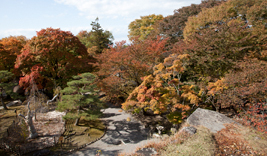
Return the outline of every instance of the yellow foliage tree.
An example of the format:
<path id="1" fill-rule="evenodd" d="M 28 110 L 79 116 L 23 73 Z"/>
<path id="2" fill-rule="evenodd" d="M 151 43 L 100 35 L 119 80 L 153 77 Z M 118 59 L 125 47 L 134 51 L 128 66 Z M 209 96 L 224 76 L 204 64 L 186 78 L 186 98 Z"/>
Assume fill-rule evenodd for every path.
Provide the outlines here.
<path id="1" fill-rule="evenodd" d="M 134 90 L 127 99 L 125 103 L 122 104 L 122 108 L 126 110 L 130 110 L 136 113 L 142 110 L 144 111 L 151 110 L 156 114 L 160 114 L 165 113 L 170 121 L 174 123 L 181 123 L 183 118 L 187 116 L 188 111 L 190 111 L 192 106 L 198 105 L 201 100 L 195 91 L 195 86 L 193 85 L 183 84 L 181 81 L 181 77 L 186 69 L 186 63 L 190 56 L 186 54 L 182 55 L 173 54 L 166 58 L 165 58 L 164 62 L 154 66 L 154 74 L 144 77 L 142 84 L 137 87 Z"/>
<path id="2" fill-rule="evenodd" d="M 128 36 L 130 40 L 134 37 L 139 37 L 139 40 L 143 40 L 147 38 L 147 37 L 154 29 L 153 25 L 155 25 L 157 21 L 159 21 L 163 19 L 163 16 L 161 15 L 150 14 L 152 15 L 145 16 L 141 16 L 141 19 L 136 19 L 136 20 L 131 22 L 128 27 L 129 29 L 129 34 Z"/>

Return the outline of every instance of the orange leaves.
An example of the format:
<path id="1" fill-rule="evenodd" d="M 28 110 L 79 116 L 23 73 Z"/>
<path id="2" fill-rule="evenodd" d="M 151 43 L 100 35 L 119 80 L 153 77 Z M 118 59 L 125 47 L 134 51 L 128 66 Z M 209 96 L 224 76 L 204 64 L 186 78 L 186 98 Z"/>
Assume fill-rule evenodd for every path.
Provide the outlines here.
<path id="1" fill-rule="evenodd" d="M 198 105 L 198 104 L 201 100 L 198 96 L 193 89 L 194 89 L 195 86 L 191 85 L 192 86 L 186 85 L 185 85 L 180 88 L 184 91 L 183 92 L 181 96 L 181 97 L 185 98 L 190 101 L 190 104 L 193 104 Z"/>
<path id="2" fill-rule="evenodd" d="M 257 130 L 267 134 L 267 119 L 266 121 L 267 115 L 266 111 L 267 107 L 267 103 L 257 103 L 252 106 L 251 105 L 247 111 L 244 111 L 239 114 L 240 118 L 241 116 L 242 122 L 243 124 L 256 128 Z"/>
<path id="3" fill-rule="evenodd" d="M 126 106 L 128 101 L 135 101 L 140 104 L 134 106 L 137 108 L 144 108 L 144 110 L 148 109 L 152 110 L 155 114 L 168 113 L 179 112 L 180 116 L 179 115 L 174 118 L 170 119 L 170 121 L 175 122 L 181 121 L 182 118 L 186 117 L 187 113 L 191 109 L 190 105 L 197 105 L 201 100 L 195 92 L 195 86 L 191 85 L 184 85 L 180 80 L 184 69 L 183 65 L 187 63 L 188 55 L 181 55 L 183 56 L 175 55 L 171 55 L 166 58 L 164 62 L 154 66 L 154 75 L 151 75 L 144 77 L 143 81 L 140 86 L 135 89 L 126 100 Z M 173 68 L 169 71 L 168 68 Z M 179 95 L 181 91 L 182 95 Z"/>
<path id="4" fill-rule="evenodd" d="M 115 47 L 111 47 L 96 57 L 99 61 L 95 64 L 99 67 L 99 71 L 97 73 L 98 76 L 101 77 L 111 78 L 112 76 L 116 76 L 122 79 L 124 87 L 123 91 L 126 92 L 132 91 L 132 88 L 142 83 L 142 79 L 141 78 L 152 73 L 152 68 L 162 57 L 162 55 L 165 51 L 165 46 L 166 40 L 162 40 L 159 38 L 154 40 L 149 39 L 141 41 L 139 40 L 133 40 L 130 45 L 125 45 L 126 41 L 117 42 Z M 143 79 L 148 84 L 150 83 L 149 76 Z M 126 81 L 127 82 L 131 82 L 136 85 L 125 85 Z M 117 90 L 120 95 L 125 95 L 121 90 Z M 108 91 L 107 94 L 112 95 L 108 93 Z"/>
<path id="5" fill-rule="evenodd" d="M 6 70 L 10 71 L 15 72 L 13 71 L 15 62 L 17 57 L 17 55 L 19 55 L 21 50 L 26 42 L 26 37 L 22 36 L 9 36 L 11 37 L 3 38 L 0 41 L 0 70 Z"/>
<path id="6" fill-rule="evenodd" d="M 133 107 L 137 104 L 137 102 L 132 100 L 130 100 L 122 104 L 122 109 L 127 110 Z"/>
<path id="7" fill-rule="evenodd" d="M 154 66 L 153 71 L 154 69 L 154 73 L 152 74 L 156 75 L 162 72 L 164 72 L 165 66 L 161 63 L 159 64 Z"/>
<path id="8" fill-rule="evenodd" d="M 225 83 L 225 79 L 223 78 L 219 80 L 218 80 L 214 83 L 210 82 L 208 86 L 208 95 L 213 95 L 221 93 L 223 90 L 228 88 L 226 84 Z"/>
<path id="9" fill-rule="evenodd" d="M 48 29 L 43 29 L 36 33 L 38 35 L 29 40 L 22 50 L 20 55 L 17 56 L 16 65 L 15 64 L 16 71 L 20 71 L 22 76 L 28 76 L 32 74 L 33 70 L 32 71 L 33 66 L 37 64 L 45 69 L 38 75 L 42 77 L 46 76 L 50 80 L 56 83 L 53 85 L 57 85 L 64 86 L 69 79 L 74 75 L 78 73 L 86 72 L 91 70 L 91 65 L 88 65 L 88 62 L 92 62 L 94 60 L 88 56 L 85 46 L 79 41 L 80 40 L 68 31 L 63 31 L 59 29 L 47 28 Z M 45 82 L 40 83 L 44 87 L 46 86 Z M 25 80 L 23 84 L 27 86 Z"/>

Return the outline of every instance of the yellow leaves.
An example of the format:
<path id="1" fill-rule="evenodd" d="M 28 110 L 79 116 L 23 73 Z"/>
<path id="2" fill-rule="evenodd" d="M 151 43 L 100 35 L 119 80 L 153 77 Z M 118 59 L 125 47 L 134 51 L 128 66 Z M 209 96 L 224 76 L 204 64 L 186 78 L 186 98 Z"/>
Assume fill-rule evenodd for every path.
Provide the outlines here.
<path id="1" fill-rule="evenodd" d="M 156 101 L 158 100 L 152 99 L 150 102 L 151 107 L 152 106 L 156 106 L 158 102 Z"/>
<path id="2" fill-rule="evenodd" d="M 159 64 L 155 66 L 154 65 L 153 71 L 154 69 L 154 73 L 152 74 L 156 75 L 163 72 L 165 68 L 165 66 L 161 63 Z"/>
<path id="3" fill-rule="evenodd" d="M 141 19 L 137 19 L 131 22 L 128 27 L 130 31 L 128 36 L 130 39 L 134 37 L 139 36 L 139 40 L 143 40 L 147 38 L 147 37 L 154 29 L 155 22 L 163 19 L 164 17 L 161 15 L 157 15 L 154 14 L 146 16 L 141 16 Z"/>
<path id="4" fill-rule="evenodd" d="M 198 96 L 202 96 L 204 92 L 204 88 L 203 90 L 202 87 L 198 93 Z"/>
<path id="5" fill-rule="evenodd" d="M 158 88 L 163 87 L 162 83 L 158 82 L 156 82 L 155 84 L 155 88 L 156 87 Z"/>
<path id="6" fill-rule="evenodd" d="M 130 100 L 131 101 L 126 101 L 126 102 L 122 104 L 122 109 L 126 110 L 131 108 L 138 104 L 136 101 Z"/>
<path id="7" fill-rule="evenodd" d="M 171 79 L 171 73 L 165 73 L 167 74 L 162 74 L 161 76 L 164 80 L 168 80 Z"/>
<path id="8" fill-rule="evenodd" d="M 188 54 L 180 54 L 182 55 L 178 55 L 177 57 L 179 60 L 183 60 L 191 58 L 190 57 L 190 55 Z"/>
<path id="9" fill-rule="evenodd" d="M 170 96 L 170 94 L 166 93 L 168 94 L 164 94 L 160 97 L 165 98 L 169 98 Z"/>
<path id="10" fill-rule="evenodd" d="M 224 89 L 228 89 L 227 84 L 226 86 L 225 79 L 223 78 L 219 80 L 218 80 L 214 83 L 212 83 L 212 82 L 208 84 L 208 91 L 209 89 L 208 94 L 209 95 L 213 95 L 221 93 Z"/>
<path id="11" fill-rule="evenodd" d="M 155 110 L 154 113 L 155 114 L 160 114 L 160 111 L 159 110 Z"/>
<path id="12" fill-rule="evenodd" d="M 185 98 L 190 101 L 190 104 L 194 104 L 198 105 L 199 101 L 201 100 L 196 94 L 194 91 L 195 90 L 191 90 L 196 86 L 193 85 L 188 86 L 190 85 L 188 85 L 186 85 L 182 87 L 184 92 L 181 96 L 181 97 Z"/>
<path id="13" fill-rule="evenodd" d="M 150 83 L 153 82 L 153 78 L 154 79 L 152 75 L 148 75 L 150 76 L 146 76 L 144 79 L 144 84 Z"/>

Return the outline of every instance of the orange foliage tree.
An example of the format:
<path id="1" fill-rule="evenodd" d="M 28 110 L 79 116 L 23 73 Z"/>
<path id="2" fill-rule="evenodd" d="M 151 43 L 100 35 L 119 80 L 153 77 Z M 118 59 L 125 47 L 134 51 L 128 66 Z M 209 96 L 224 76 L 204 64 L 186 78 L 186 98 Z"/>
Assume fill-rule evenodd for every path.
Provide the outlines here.
<path id="1" fill-rule="evenodd" d="M 4 70 L 13 71 L 15 63 L 17 56 L 18 55 L 19 55 L 21 50 L 26 43 L 27 40 L 26 37 L 22 36 L 9 36 L 11 37 L 2 38 L 0 41 L 0 70 Z"/>
<path id="2" fill-rule="evenodd" d="M 231 70 L 225 77 L 220 79 L 215 82 L 208 82 L 207 93 L 210 96 L 216 97 L 216 101 L 215 107 L 222 108 L 226 108 L 233 107 L 236 111 L 239 109 L 243 109 L 247 106 L 255 105 L 259 102 L 267 99 L 266 92 L 267 94 L 267 79 L 266 81 L 267 74 L 266 69 L 267 71 L 267 62 L 256 59 L 251 60 L 247 59 L 248 60 L 241 61 L 235 66 L 237 70 Z"/>
<path id="3" fill-rule="evenodd" d="M 165 58 L 164 62 L 154 66 L 154 71 L 153 75 L 146 76 L 143 81 L 141 85 L 134 89 L 134 90 L 127 99 L 125 103 L 121 104 L 123 109 L 133 111 L 135 114 L 141 111 L 145 111 L 152 110 L 156 114 L 166 114 L 170 122 L 177 123 L 181 123 L 183 118 L 187 116 L 190 111 L 192 107 L 196 106 L 200 103 L 201 99 L 197 92 L 198 88 L 196 86 L 182 82 L 181 79 L 182 75 L 186 69 L 186 64 L 189 58 L 188 54 L 179 55 L 173 54 L 166 58 Z"/>
<path id="4" fill-rule="evenodd" d="M 112 97 L 117 97 L 121 96 L 123 97 L 127 97 L 129 92 L 133 91 L 133 87 L 140 85 L 142 81 L 141 77 L 152 73 L 153 66 L 157 63 L 162 59 L 165 52 L 165 47 L 166 39 L 162 40 L 158 38 L 154 40 L 153 39 L 139 40 L 135 38 L 130 45 L 125 45 L 126 41 L 117 42 L 115 46 L 105 50 L 104 52 L 96 57 L 98 61 L 96 65 L 98 66 L 99 70 L 96 74 L 100 77 L 99 85 L 106 93 Z"/>
<path id="5" fill-rule="evenodd" d="M 257 75 L 264 68 L 267 59 L 266 44 L 267 38 L 266 33 L 266 16 L 267 8 L 261 6 L 266 6 L 266 1 L 258 0 L 249 0 L 245 1 L 237 0 L 232 0 L 210 9 L 204 9 L 197 16 L 193 16 L 189 18 L 183 33 L 185 38 L 182 52 L 190 55 L 190 58 L 188 68 L 188 74 L 196 77 L 195 81 L 202 81 L 205 87 L 202 87 L 203 90 L 208 89 L 202 93 L 206 96 L 206 100 L 210 102 L 216 110 L 232 107 L 235 109 L 247 102 L 252 103 L 253 98 L 255 103 L 260 99 L 264 99 L 260 92 L 265 92 L 265 88 L 254 82 L 246 80 L 246 76 L 251 75 Z M 233 82 L 242 85 L 240 86 L 233 85 Z M 265 81 L 260 80 L 263 84 L 264 85 Z M 250 67 L 246 69 L 244 66 Z M 256 58 L 257 61 L 252 60 Z M 262 88 L 259 90 L 255 88 Z M 249 84 L 251 86 L 245 86 Z"/>
<path id="6" fill-rule="evenodd" d="M 18 55 L 15 66 L 16 71 L 21 74 L 20 84 L 26 88 L 28 87 L 31 81 L 33 77 L 38 86 L 40 90 L 42 88 L 53 89 L 50 87 L 62 86 L 66 85 L 66 83 L 72 76 L 82 72 L 89 71 L 93 68 L 88 63 L 94 60 L 88 56 L 86 48 L 72 33 L 67 31 L 63 31 L 59 29 L 47 28 L 37 32 L 37 36 L 34 36 L 25 46 L 22 50 L 20 55 Z"/>

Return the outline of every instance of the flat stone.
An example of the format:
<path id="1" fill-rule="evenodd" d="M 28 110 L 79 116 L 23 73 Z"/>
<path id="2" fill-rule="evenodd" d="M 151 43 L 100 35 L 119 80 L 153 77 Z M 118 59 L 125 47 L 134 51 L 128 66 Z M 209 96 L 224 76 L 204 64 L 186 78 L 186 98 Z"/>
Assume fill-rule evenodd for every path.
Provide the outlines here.
<path id="1" fill-rule="evenodd" d="M 175 128 L 171 128 L 170 130 L 172 134 L 175 134 L 177 131 L 177 129 Z"/>
<path id="2" fill-rule="evenodd" d="M 233 120 L 229 118 L 224 115 L 217 112 L 205 109 L 198 108 L 188 117 L 187 121 L 190 125 L 197 126 L 201 125 L 209 129 L 212 133 L 215 133 L 226 127 L 222 124 L 229 124 L 234 122 Z"/>
<path id="3" fill-rule="evenodd" d="M 141 156 L 149 156 L 158 154 L 154 148 L 143 148 L 137 151 L 136 152 L 136 153 L 141 154 L 143 155 Z"/>
<path id="4" fill-rule="evenodd" d="M 122 143 L 121 140 L 119 140 L 111 138 L 105 138 L 107 139 L 103 139 L 103 143 L 104 142 L 108 144 L 118 145 Z"/>
<path id="5" fill-rule="evenodd" d="M 191 135 L 195 134 L 197 131 L 198 130 L 194 127 L 183 127 L 180 132 L 185 132 Z"/>
<path id="6" fill-rule="evenodd" d="M 153 133 L 152 137 L 155 138 L 160 138 L 161 136 L 159 134 Z"/>

